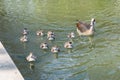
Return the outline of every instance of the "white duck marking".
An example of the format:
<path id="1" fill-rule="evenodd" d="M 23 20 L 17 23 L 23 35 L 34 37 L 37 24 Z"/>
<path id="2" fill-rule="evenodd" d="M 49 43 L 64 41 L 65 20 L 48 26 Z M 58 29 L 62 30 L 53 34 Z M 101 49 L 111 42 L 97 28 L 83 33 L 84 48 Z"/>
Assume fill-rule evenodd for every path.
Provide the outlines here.
<path id="1" fill-rule="evenodd" d="M 36 61 L 36 55 L 35 57 L 31 51 L 30 53 L 26 58 L 26 59 L 28 62 L 35 61 Z"/>

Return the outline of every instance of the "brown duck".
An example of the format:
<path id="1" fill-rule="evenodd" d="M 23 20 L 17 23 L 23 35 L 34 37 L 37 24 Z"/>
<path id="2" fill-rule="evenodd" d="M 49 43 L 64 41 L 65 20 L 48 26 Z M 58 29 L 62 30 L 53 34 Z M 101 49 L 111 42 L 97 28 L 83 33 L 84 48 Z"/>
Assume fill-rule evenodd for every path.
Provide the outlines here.
<path id="1" fill-rule="evenodd" d="M 95 19 L 93 18 L 92 17 L 91 22 L 90 24 L 84 23 L 80 21 L 79 20 L 77 24 L 76 22 L 77 31 L 80 36 L 82 35 L 85 36 L 89 36 L 94 34 L 94 29 Z"/>

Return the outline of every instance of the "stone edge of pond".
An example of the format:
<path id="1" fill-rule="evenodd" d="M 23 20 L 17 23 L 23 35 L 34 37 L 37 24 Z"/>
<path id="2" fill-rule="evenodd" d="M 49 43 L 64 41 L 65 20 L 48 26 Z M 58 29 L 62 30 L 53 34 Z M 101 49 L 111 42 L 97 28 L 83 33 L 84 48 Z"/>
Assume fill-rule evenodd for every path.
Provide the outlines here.
<path id="1" fill-rule="evenodd" d="M 8 53 L 1 42 L 0 40 L 0 80 L 24 80 L 23 76 L 22 75 L 16 66 L 12 59 L 9 55 Z"/>

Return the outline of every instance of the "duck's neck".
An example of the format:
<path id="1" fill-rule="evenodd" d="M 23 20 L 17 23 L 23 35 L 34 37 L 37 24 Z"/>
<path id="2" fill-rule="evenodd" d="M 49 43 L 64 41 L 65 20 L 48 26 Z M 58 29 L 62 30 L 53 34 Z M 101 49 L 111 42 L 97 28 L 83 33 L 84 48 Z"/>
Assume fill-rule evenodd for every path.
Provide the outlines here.
<path id="1" fill-rule="evenodd" d="M 93 30 L 95 22 L 94 24 L 94 21 L 91 21 L 90 26 L 92 27 L 89 29 Z"/>
<path id="2" fill-rule="evenodd" d="M 90 25 L 93 26 L 94 26 L 94 21 L 91 21 Z"/>

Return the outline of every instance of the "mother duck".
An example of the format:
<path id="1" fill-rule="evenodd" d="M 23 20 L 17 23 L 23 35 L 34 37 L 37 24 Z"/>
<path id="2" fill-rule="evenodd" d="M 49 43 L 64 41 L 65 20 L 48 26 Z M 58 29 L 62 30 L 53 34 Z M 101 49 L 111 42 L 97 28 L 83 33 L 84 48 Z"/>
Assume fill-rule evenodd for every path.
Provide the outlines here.
<path id="1" fill-rule="evenodd" d="M 90 24 L 84 23 L 80 21 L 79 20 L 77 24 L 76 22 L 77 31 L 80 36 L 82 35 L 85 36 L 90 36 L 94 34 L 94 29 L 95 19 L 93 18 L 92 17 L 91 22 Z"/>

